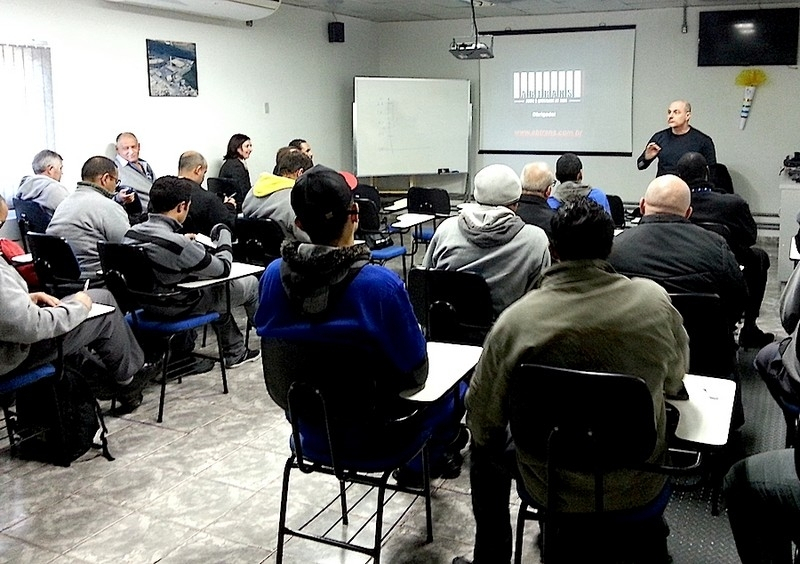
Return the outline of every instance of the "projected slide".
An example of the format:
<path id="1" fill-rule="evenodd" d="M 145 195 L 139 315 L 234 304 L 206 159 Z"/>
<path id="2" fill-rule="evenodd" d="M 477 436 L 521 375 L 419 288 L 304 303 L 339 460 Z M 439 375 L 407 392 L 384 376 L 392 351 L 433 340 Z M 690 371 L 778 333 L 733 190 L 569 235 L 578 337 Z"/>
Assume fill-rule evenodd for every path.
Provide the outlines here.
<path id="1" fill-rule="evenodd" d="M 630 155 L 633 67 L 635 27 L 614 28 L 602 27 L 578 31 L 549 30 L 542 32 L 494 36 L 494 59 L 481 61 L 481 136 L 480 151 L 485 152 L 570 152 Z"/>

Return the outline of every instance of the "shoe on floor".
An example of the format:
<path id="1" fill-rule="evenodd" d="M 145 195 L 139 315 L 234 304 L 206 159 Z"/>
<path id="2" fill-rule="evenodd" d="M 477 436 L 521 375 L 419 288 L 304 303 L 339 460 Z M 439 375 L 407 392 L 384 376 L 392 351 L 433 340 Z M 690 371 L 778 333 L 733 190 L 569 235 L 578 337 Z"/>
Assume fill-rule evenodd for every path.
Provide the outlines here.
<path id="1" fill-rule="evenodd" d="M 751 328 L 742 328 L 739 335 L 739 345 L 743 348 L 755 348 L 759 349 L 773 342 L 775 337 L 773 333 L 766 333 L 755 326 Z"/>
<path id="2" fill-rule="evenodd" d="M 473 564 L 471 560 L 470 560 L 465 557 L 460 556 L 456 557 L 452 560 L 452 564 Z"/>
<path id="3" fill-rule="evenodd" d="M 198 358 L 200 357 L 194 359 L 194 362 L 189 371 L 186 375 L 191 375 L 207 373 L 213 369 L 216 363 L 214 360 L 207 358 Z"/>
<path id="4" fill-rule="evenodd" d="M 260 359 L 261 355 L 260 349 L 250 350 L 251 349 L 246 349 L 239 358 L 235 360 L 230 362 L 226 361 L 226 368 L 229 369 L 236 368 L 244 364 L 255 361 Z"/>
<path id="5" fill-rule="evenodd" d="M 141 392 L 137 394 L 118 398 L 118 402 L 115 409 L 113 411 L 114 415 L 123 415 L 131 413 L 137 409 L 142 404 L 143 396 Z"/>

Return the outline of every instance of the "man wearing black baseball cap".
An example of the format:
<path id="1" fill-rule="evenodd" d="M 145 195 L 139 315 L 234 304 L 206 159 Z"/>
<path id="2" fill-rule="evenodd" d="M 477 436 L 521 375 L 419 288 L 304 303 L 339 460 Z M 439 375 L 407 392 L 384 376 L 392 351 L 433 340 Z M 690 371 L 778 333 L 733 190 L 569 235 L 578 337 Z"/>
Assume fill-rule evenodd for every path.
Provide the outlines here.
<path id="1" fill-rule="evenodd" d="M 460 470 L 461 459 L 453 443 L 458 438 L 463 402 L 452 394 L 429 406 L 421 416 L 397 422 L 387 415 L 414 411 L 415 407 L 398 397 L 402 390 L 419 387 L 427 379 L 428 363 L 425 343 L 402 280 L 393 272 L 381 266 L 369 264 L 370 252 L 366 245 L 353 243 L 358 224 L 358 206 L 346 181 L 338 172 L 317 164 L 301 175 L 292 189 L 291 202 L 297 217 L 295 224 L 309 235 L 311 243 L 287 240 L 282 244 L 281 257 L 267 268 L 260 282 L 261 304 L 255 317 L 255 324 L 262 341 L 265 377 L 274 400 L 286 409 L 286 392 L 299 373 L 324 372 L 326 380 L 358 397 L 364 390 L 354 389 L 356 373 L 370 372 L 361 368 L 373 361 L 374 389 L 374 421 L 358 421 L 347 433 L 347 448 L 360 455 L 378 453 L 385 447 L 387 454 L 411 437 L 433 433 L 430 443 L 432 476 L 455 477 Z M 313 430 L 302 437 L 305 451 L 325 442 L 325 436 L 314 436 Z M 421 468 L 416 459 L 401 476 L 415 482 Z"/>

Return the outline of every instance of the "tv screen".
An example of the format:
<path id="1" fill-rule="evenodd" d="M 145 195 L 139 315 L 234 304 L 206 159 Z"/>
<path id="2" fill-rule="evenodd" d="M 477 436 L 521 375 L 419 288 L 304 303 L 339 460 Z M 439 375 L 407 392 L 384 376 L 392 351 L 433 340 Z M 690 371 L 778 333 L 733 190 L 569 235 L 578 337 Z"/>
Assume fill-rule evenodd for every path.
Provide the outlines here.
<path id="1" fill-rule="evenodd" d="M 698 66 L 796 65 L 798 57 L 798 25 L 800 9 L 796 8 L 774 9 L 700 12 L 699 33 Z"/>

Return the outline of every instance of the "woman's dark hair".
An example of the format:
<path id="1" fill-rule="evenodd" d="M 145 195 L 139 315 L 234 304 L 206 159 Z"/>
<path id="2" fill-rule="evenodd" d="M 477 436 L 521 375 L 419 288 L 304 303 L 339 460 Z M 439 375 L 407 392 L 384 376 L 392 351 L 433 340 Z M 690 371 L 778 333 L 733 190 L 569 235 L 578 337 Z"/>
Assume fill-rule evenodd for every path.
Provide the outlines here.
<path id="1" fill-rule="evenodd" d="M 238 133 L 231 136 L 227 146 L 227 152 L 225 156 L 224 155 L 224 160 L 232 159 L 236 159 L 240 158 L 238 151 L 246 141 L 251 139 L 245 134 Z"/>
<path id="2" fill-rule="evenodd" d="M 551 220 L 552 244 L 555 251 L 561 261 L 588 259 L 606 259 L 611 251 L 614 235 L 614 224 L 610 216 L 601 205 L 584 197 L 567 200 L 561 205 Z"/>

